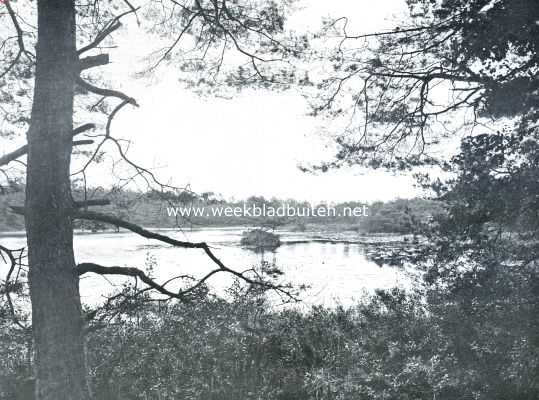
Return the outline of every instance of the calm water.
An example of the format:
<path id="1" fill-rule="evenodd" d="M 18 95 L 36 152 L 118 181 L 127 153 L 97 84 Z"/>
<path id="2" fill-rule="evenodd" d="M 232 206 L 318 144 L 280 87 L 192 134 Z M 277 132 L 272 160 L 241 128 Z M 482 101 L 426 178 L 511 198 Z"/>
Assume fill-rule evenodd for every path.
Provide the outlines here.
<path id="1" fill-rule="evenodd" d="M 288 244 L 285 242 L 293 242 L 309 239 L 305 234 L 281 231 L 281 240 L 286 243 L 273 252 L 258 254 L 238 246 L 243 228 L 213 228 L 182 232 L 166 232 L 179 239 L 194 241 L 205 241 L 214 247 L 215 254 L 229 267 L 241 271 L 259 264 L 262 260 L 274 263 L 284 272 L 283 280 L 296 284 L 305 284 L 311 286 L 302 296 L 306 304 L 322 304 L 326 305 L 349 304 L 378 288 L 390 288 L 396 286 L 407 288 L 412 284 L 413 267 L 405 269 L 385 265 L 381 267 L 366 258 L 364 245 L 337 243 L 339 244 L 313 242 Z M 148 265 L 148 260 L 154 260 L 155 264 L 153 275 L 158 281 L 163 282 L 177 275 L 188 274 L 195 276 L 202 276 L 214 267 L 202 250 L 177 249 L 151 241 L 130 233 L 103 233 L 75 235 L 76 262 L 93 262 L 107 266 L 132 266 L 143 268 Z M 99 302 L 105 293 L 109 293 L 124 280 L 118 277 L 101 277 L 89 274 L 81 279 L 81 294 L 85 302 L 92 303 Z M 225 274 L 217 274 L 208 282 L 218 292 L 223 292 L 233 280 Z M 25 241 L 23 237 L 9 237 L 1 239 L 3 245 L 13 248 L 24 246 Z M 169 288 L 174 289 L 173 282 Z"/>

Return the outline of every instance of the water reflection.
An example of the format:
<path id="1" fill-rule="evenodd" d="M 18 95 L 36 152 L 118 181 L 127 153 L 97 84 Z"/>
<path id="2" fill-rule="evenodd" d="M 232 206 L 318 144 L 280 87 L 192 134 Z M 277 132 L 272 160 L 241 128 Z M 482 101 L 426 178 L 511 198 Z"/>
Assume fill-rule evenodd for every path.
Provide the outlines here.
<path id="1" fill-rule="evenodd" d="M 289 241 L 295 244 L 284 244 L 273 252 L 256 253 L 240 247 L 239 243 L 243 229 L 206 229 L 182 233 L 168 232 L 172 235 L 183 240 L 206 241 L 213 247 L 216 254 L 226 265 L 239 271 L 258 265 L 264 261 L 274 264 L 285 273 L 284 279 L 294 284 L 305 284 L 311 287 L 303 296 L 307 304 L 317 304 L 332 305 L 336 303 L 349 304 L 359 299 L 366 293 L 371 293 L 378 288 L 389 288 L 395 286 L 407 287 L 410 281 L 402 269 L 386 266 L 380 267 L 366 258 L 363 246 L 349 243 L 322 243 L 318 242 L 300 243 L 306 237 L 294 232 L 281 232 L 283 241 Z M 110 266 L 114 265 L 144 267 L 150 258 L 156 265 L 154 277 L 162 282 L 178 274 L 204 275 L 213 267 L 203 252 L 199 250 L 178 249 L 147 240 L 130 233 L 103 233 L 105 234 L 75 235 L 76 262 L 94 262 Z M 101 277 L 88 275 L 81 280 L 81 293 L 85 301 L 92 303 L 100 300 L 103 295 L 114 290 L 111 286 L 122 282 L 122 278 L 110 277 L 106 280 Z M 219 293 L 232 283 L 232 278 L 225 274 L 217 274 L 210 283 Z M 24 246 L 24 238 L 3 238 L 3 244 L 9 247 Z"/>

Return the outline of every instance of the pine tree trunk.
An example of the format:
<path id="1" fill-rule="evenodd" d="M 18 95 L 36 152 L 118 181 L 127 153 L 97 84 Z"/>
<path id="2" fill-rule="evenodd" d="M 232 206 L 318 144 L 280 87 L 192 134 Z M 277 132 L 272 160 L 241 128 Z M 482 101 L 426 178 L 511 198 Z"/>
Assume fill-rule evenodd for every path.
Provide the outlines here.
<path id="1" fill-rule="evenodd" d="M 29 282 L 32 305 L 32 320 L 35 345 L 36 379 L 36 400 L 85 400 L 89 398 L 86 382 L 83 347 L 81 307 L 78 283 L 73 252 L 73 229 L 69 212 L 71 201 L 69 172 L 72 143 L 74 87 L 77 67 L 74 0 L 38 0 L 38 37 L 35 87 L 30 128 L 28 134 L 28 155 L 26 201 L 26 223 L 29 259 Z"/>

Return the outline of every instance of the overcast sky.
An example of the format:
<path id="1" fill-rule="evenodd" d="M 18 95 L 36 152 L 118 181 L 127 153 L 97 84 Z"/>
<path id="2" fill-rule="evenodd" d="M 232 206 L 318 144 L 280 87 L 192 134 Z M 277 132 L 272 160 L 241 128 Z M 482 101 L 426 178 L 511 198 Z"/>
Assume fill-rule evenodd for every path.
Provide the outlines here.
<path id="1" fill-rule="evenodd" d="M 131 67 L 135 65 L 143 47 L 147 45 L 143 33 L 134 31 L 128 37 L 118 38 L 119 50 L 113 57 L 116 80 L 123 83 L 121 87 L 140 102 L 140 108 L 122 111 L 115 120 L 114 131 L 133 140 L 131 154 L 156 170 L 161 178 L 182 186 L 188 184 L 197 192 L 212 191 L 228 197 L 242 198 L 252 195 L 263 195 L 267 197 L 294 198 L 313 201 L 374 200 L 386 200 L 398 197 L 410 197 L 416 194 L 412 178 L 385 173 L 350 169 L 334 171 L 318 175 L 304 174 L 296 166 L 312 161 L 331 158 L 331 145 L 326 138 L 319 134 L 320 121 L 307 116 L 308 108 L 303 98 L 294 91 L 282 92 L 246 91 L 230 100 L 218 98 L 202 99 L 183 89 L 172 69 L 161 70 L 151 81 L 128 78 L 125 72 L 136 72 Z M 298 28 L 319 27 L 323 17 L 330 15 L 334 17 L 346 15 L 351 19 L 350 28 L 358 32 L 366 32 L 394 26 L 395 20 L 405 11 L 404 2 L 399 0 L 335 0 L 330 2 L 321 0 L 303 0 L 304 8 L 290 21 Z"/>

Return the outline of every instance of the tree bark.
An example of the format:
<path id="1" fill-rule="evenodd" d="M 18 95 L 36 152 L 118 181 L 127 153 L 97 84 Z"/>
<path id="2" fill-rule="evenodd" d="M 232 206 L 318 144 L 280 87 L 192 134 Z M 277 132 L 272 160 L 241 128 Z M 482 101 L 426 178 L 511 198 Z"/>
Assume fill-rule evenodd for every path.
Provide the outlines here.
<path id="1" fill-rule="evenodd" d="M 30 128 L 28 132 L 28 158 L 25 215 L 28 244 L 29 266 L 29 283 L 32 306 L 32 321 L 35 346 L 36 380 L 36 400 L 89 400 L 85 369 L 83 339 L 83 326 L 78 281 L 73 252 L 73 232 L 70 210 L 72 206 L 69 175 L 72 144 L 74 86 L 78 71 L 75 31 L 75 12 L 73 0 L 38 0 L 38 40 L 36 58 L 36 76 Z"/>

